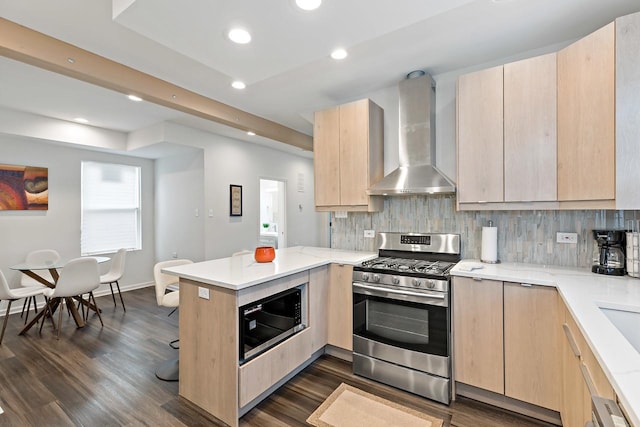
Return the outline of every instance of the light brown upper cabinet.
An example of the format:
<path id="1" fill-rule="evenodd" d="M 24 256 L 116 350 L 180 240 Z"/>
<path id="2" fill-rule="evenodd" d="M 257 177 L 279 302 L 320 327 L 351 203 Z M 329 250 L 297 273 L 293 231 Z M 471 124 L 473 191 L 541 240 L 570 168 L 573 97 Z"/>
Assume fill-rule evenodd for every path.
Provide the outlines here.
<path id="1" fill-rule="evenodd" d="M 457 176 L 457 203 L 482 203 L 503 201 L 503 66 L 499 66 L 459 76 L 457 91 L 457 151 L 458 155 Z"/>
<path id="2" fill-rule="evenodd" d="M 458 92 L 458 210 L 572 209 L 640 209 L 640 193 L 636 190 L 640 178 L 640 151 L 637 146 L 637 136 L 640 132 L 640 122 L 637 118 L 637 101 L 640 97 L 640 12 L 618 18 L 612 23 L 588 35 L 557 53 L 555 73 L 552 65 L 554 53 L 502 66 L 504 84 L 492 94 L 483 94 L 472 99 L 467 92 L 467 82 L 485 84 L 477 81 L 480 76 L 497 71 L 497 67 L 459 77 Z M 497 117 L 503 117 L 503 158 L 498 158 L 496 124 Z M 491 133 L 492 146 L 488 149 L 483 141 L 487 133 Z M 503 112 L 497 111 L 499 99 L 503 99 Z M 490 185 L 491 189 L 478 191 L 478 186 Z M 496 175 L 501 169 L 504 175 L 501 183 Z M 470 91 L 477 94 L 481 88 L 473 86 Z M 557 193 L 553 198 L 554 185 Z M 503 198 L 497 196 L 502 190 Z"/>
<path id="3" fill-rule="evenodd" d="M 615 24 L 611 23 L 558 52 L 558 201 L 615 200 Z"/>
<path id="4" fill-rule="evenodd" d="M 556 85 L 556 54 L 552 53 L 504 65 L 504 202 L 532 202 L 557 200 L 556 147 L 557 142 Z"/>
<path id="5" fill-rule="evenodd" d="M 368 196 L 365 191 L 383 176 L 383 109 L 368 99 L 364 99 L 314 113 L 314 150 L 315 196 L 316 211 L 380 211 L 383 207 L 383 198 L 379 196 Z"/>
<path id="6" fill-rule="evenodd" d="M 556 200 L 556 120 L 556 53 L 523 60 L 460 76 L 458 83 L 458 209 L 507 208 L 520 208 L 507 204 L 514 202 L 547 202 Z"/>

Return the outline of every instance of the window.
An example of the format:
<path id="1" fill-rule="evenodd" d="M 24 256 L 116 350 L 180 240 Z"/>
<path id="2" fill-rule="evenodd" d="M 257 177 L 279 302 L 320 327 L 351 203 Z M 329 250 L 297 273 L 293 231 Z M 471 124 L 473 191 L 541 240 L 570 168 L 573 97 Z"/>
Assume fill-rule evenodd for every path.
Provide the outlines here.
<path id="1" fill-rule="evenodd" d="M 81 255 L 89 255 L 116 251 L 121 248 L 134 249 L 141 249 L 141 200 L 140 167 L 114 164 L 91 162 L 82 162 L 82 188 L 81 207 L 82 211 L 81 228 Z"/>

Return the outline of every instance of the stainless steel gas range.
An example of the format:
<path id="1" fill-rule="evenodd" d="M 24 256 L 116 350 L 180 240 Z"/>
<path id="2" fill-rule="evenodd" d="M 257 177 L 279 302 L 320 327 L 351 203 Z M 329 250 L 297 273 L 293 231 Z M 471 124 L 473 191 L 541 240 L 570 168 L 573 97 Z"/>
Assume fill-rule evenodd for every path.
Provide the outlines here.
<path id="1" fill-rule="evenodd" d="M 460 259 L 460 235 L 452 234 L 380 233 L 376 236 L 380 257 L 353 267 L 353 370 L 355 374 L 370 378 L 446 404 L 450 404 L 451 392 L 450 287 L 449 271 Z"/>

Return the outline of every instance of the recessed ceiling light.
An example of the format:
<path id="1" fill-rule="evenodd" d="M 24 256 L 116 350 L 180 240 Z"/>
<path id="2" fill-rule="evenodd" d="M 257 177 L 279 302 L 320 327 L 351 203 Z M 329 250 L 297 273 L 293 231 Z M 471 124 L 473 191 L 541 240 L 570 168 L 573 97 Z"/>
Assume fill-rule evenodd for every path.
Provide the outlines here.
<path id="1" fill-rule="evenodd" d="M 135 95 L 131 94 L 129 96 L 128 94 L 128 99 L 132 101 L 139 102 L 143 99 Z"/>
<path id="2" fill-rule="evenodd" d="M 247 135 L 251 136 L 255 136 L 256 135 L 255 132 L 251 131 L 249 131 L 248 130 Z"/>
<path id="3" fill-rule="evenodd" d="M 84 118 L 80 117 L 78 117 L 73 119 L 74 121 L 83 124 L 87 124 L 88 122 L 88 120 Z"/>
<path id="4" fill-rule="evenodd" d="M 298 7 L 304 10 L 309 11 L 317 9 L 321 4 L 323 0 L 296 0 L 296 3 Z"/>
<path id="5" fill-rule="evenodd" d="M 246 87 L 245 83 L 241 81 L 235 81 L 231 84 L 233 88 L 238 89 L 245 89 Z"/>
<path id="6" fill-rule="evenodd" d="M 241 28 L 234 28 L 229 31 L 228 35 L 229 39 L 236 43 L 241 44 L 246 44 L 251 41 L 251 37 L 250 33 L 246 30 Z"/>
<path id="7" fill-rule="evenodd" d="M 331 53 L 331 57 L 334 59 L 338 60 L 346 58 L 348 54 L 346 50 L 341 48 L 335 50 Z"/>

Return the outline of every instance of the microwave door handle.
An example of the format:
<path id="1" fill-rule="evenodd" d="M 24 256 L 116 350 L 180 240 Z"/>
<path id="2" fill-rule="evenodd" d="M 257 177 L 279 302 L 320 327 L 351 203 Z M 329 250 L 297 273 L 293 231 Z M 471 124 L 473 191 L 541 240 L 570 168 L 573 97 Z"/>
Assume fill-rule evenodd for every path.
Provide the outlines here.
<path id="1" fill-rule="evenodd" d="M 407 295 L 417 297 L 434 299 L 438 299 L 445 300 L 445 294 L 433 293 L 423 293 L 401 290 L 391 289 L 378 287 L 369 285 L 365 285 L 360 283 L 353 283 L 354 290 L 361 289 L 369 291 L 370 294 L 380 296 L 384 296 L 388 294 Z"/>

